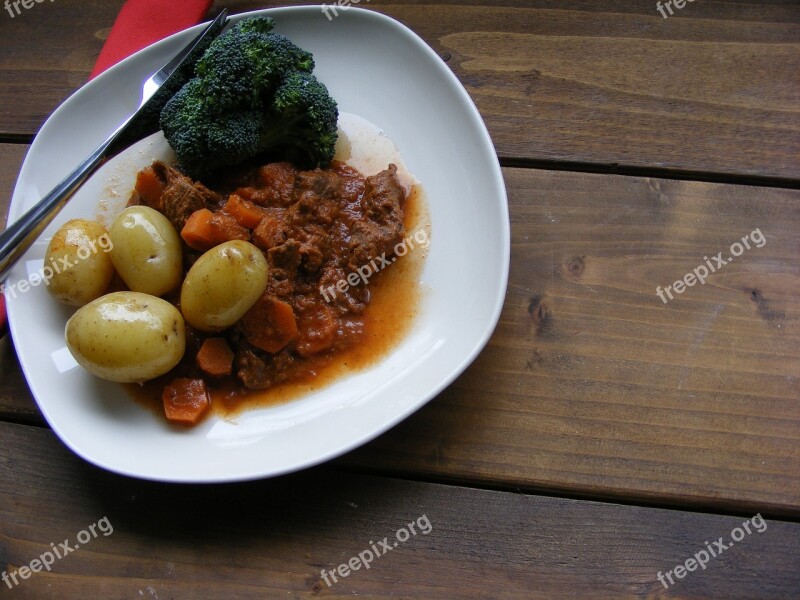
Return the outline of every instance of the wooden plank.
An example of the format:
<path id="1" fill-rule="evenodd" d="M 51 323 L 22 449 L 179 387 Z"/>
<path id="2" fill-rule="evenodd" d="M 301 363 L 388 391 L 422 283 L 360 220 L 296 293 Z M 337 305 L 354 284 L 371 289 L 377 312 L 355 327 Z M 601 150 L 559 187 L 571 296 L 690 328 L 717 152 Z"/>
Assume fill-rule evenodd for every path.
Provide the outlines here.
<path id="1" fill-rule="evenodd" d="M 4 228 L 7 218 L 10 201 L 18 175 L 24 158 L 28 150 L 29 146 L 25 145 L 9 144 L 0 144 L 0 227 Z"/>
<path id="2" fill-rule="evenodd" d="M 345 464 L 360 468 L 535 490 L 745 511 L 764 506 L 778 514 L 800 514 L 800 303 L 800 222 L 800 191 L 532 170 L 505 169 L 512 219 L 512 264 L 505 308 L 489 347 L 457 382 L 418 413 L 371 444 L 343 458 Z M 9 345 L 0 346 L 4 386 L 0 390 L 0 418 L 41 422 Z M 694 269 L 757 228 L 766 240 L 760 248 L 754 243 L 738 258 L 665 304 L 655 294 Z"/>
<path id="3" fill-rule="evenodd" d="M 2 34 L 0 38 L 0 78 L 3 82 L 0 92 L 0 106 L 5 107 L 0 114 L 0 135 L 18 135 L 29 136 L 37 132 L 51 112 L 73 92 L 85 83 L 120 8 L 124 0 L 60 0 L 56 2 L 35 3 L 31 8 L 12 18 L 2 8 Z"/>
<path id="4" fill-rule="evenodd" d="M 44 424 L 44 419 L 32 397 L 30 390 L 22 373 L 13 345 L 10 334 L 6 334 L 0 341 L 0 420 L 38 424 Z"/>
<path id="5" fill-rule="evenodd" d="M 6 335 L 0 342 L 0 418 L 26 422 L 42 423 L 43 419 L 32 398 L 26 382 L 22 374 L 10 336 Z M 28 149 L 28 145 L 0 144 L 0 223 L 6 224 L 8 208 L 16 179 L 24 157 Z"/>
<path id="6" fill-rule="evenodd" d="M 656 598 L 667 593 L 657 577 L 685 561 L 720 538 L 725 547 L 748 519 L 751 533 L 694 572 L 689 572 L 669 590 L 682 597 L 789 598 L 800 592 L 800 564 L 795 551 L 800 543 L 800 524 L 754 518 L 691 513 L 471 489 L 348 474 L 318 468 L 290 477 L 226 486 L 182 486 L 142 482 L 105 473 L 74 457 L 45 430 L 0 422 L 0 571 L 13 572 L 64 542 L 75 550 L 51 566 L 12 587 L 19 598 L 103 597 L 107 598 L 162 597 L 261 598 L 289 594 L 299 597 L 368 595 L 373 598 Z M 322 578 L 321 570 L 332 571 L 373 546 L 384 554 L 344 576 Z"/>
<path id="7" fill-rule="evenodd" d="M 421 411 L 373 443 L 346 458 L 347 464 L 470 481 L 501 481 L 522 487 L 741 509 L 758 505 L 793 514 L 800 512 L 800 380 L 800 195 L 797 191 L 597 175 L 505 169 L 513 225 L 510 282 L 500 323 L 487 349 L 458 381 Z M 656 294 L 721 251 L 726 259 L 733 243 L 759 229 L 766 241 L 710 275 L 704 286 L 696 283 L 664 304 Z"/>
<path id="8" fill-rule="evenodd" d="M 795 75 L 800 69 L 800 3 L 774 0 L 756 5 L 729 0 L 708 1 L 688 5 L 667 20 L 658 13 L 652 0 L 582 0 L 566 4 L 549 0 L 509 0 L 489 3 L 476 0 L 446 4 L 427 2 L 403 3 L 374 2 L 361 4 L 397 18 L 420 34 L 448 63 L 477 103 L 501 157 L 510 162 L 551 165 L 566 162 L 580 169 L 650 169 L 682 176 L 707 175 L 784 178 L 800 178 L 800 81 Z M 0 115 L 0 134 L 30 135 L 71 91 L 84 83 L 122 1 L 61 0 L 57 3 L 41 5 L 5 24 L 7 35 L 0 36 L 0 75 L 5 83 L 0 93 L 2 104 L 14 108 Z M 288 4 L 282 1 L 229 0 L 216 3 L 235 12 Z"/>

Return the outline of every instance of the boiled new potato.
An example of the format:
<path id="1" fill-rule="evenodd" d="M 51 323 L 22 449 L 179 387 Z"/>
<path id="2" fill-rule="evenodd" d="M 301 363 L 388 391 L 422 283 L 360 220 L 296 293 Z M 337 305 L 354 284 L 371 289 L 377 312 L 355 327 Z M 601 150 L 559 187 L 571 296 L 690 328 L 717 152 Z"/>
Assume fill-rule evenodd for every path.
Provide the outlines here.
<path id="1" fill-rule="evenodd" d="M 133 206 L 124 210 L 115 220 L 109 229 L 109 235 L 114 247 L 110 254 L 114 267 L 131 290 L 160 296 L 176 288 L 180 283 L 182 272 L 182 252 L 179 236 L 170 222 L 165 216 L 156 210 L 145 206 Z"/>
<path id="2" fill-rule="evenodd" d="M 264 293 L 268 280 L 268 264 L 260 250 L 251 243 L 239 240 L 232 240 L 219 245 L 204 253 L 193 265 L 186 276 L 181 290 L 180 301 L 181 310 L 186 321 L 199 330 L 210 332 L 219 331 L 231 326 L 239 320 Z"/>
<path id="3" fill-rule="evenodd" d="M 85 219 L 75 219 L 67 222 L 58 230 L 51 240 L 46 251 L 43 272 L 49 293 L 61 302 L 73 306 L 81 306 L 101 296 L 107 289 L 115 271 L 109 255 L 111 244 L 108 233 L 104 227 L 97 222 Z"/>
<path id="4" fill-rule="evenodd" d="M 79 364 L 92 374 L 111 381 L 128 383 L 145 381 L 166 373 L 180 361 L 185 351 L 185 327 L 184 320 L 178 309 L 165 300 L 143 293 L 126 291 L 107 294 L 80 308 L 67 322 L 65 334 L 68 349 Z"/>

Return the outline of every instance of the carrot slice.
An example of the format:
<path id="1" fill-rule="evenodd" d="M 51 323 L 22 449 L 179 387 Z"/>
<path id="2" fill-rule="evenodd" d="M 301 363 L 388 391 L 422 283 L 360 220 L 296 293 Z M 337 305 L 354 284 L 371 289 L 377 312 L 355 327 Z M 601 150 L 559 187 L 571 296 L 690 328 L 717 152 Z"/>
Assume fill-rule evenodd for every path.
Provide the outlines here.
<path id="1" fill-rule="evenodd" d="M 228 199 L 222 210 L 233 217 L 239 225 L 252 229 L 256 227 L 265 215 L 264 209 L 236 194 L 231 194 Z"/>
<path id="2" fill-rule="evenodd" d="M 293 309 L 289 304 L 269 296 L 263 296 L 245 315 L 242 319 L 241 324 L 245 336 L 250 344 L 271 353 L 277 353 L 296 337 L 298 333 L 298 328 Z"/>
<path id="3" fill-rule="evenodd" d="M 181 236 L 190 247 L 199 251 L 205 251 L 228 240 L 250 240 L 249 231 L 237 223 L 233 217 L 224 212 L 214 213 L 204 207 L 192 213 L 187 220 L 181 232 Z"/>
<path id="4" fill-rule="evenodd" d="M 200 369 L 207 374 L 214 377 L 220 377 L 232 374 L 232 365 L 234 357 L 233 352 L 224 338 L 215 337 L 213 338 L 207 338 L 203 343 L 196 357 L 197 364 Z"/>
<path id="5" fill-rule="evenodd" d="M 204 208 L 194 212 L 190 215 L 181 231 L 181 236 L 190 247 L 196 250 L 204 251 L 214 246 L 214 233 L 212 223 L 213 213 L 209 210 Z"/>
<path id="6" fill-rule="evenodd" d="M 204 381 L 200 379 L 177 378 L 166 386 L 162 394 L 162 399 L 167 419 L 172 422 L 188 425 L 197 424 L 210 407 L 210 399 Z"/>
<path id="7" fill-rule="evenodd" d="M 249 241 L 250 237 L 250 233 L 248 229 L 239 224 L 234 217 L 224 212 L 212 213 L 211 225 L 215 237 L 216 245 L 231 240 L 242 240 Z"/>
<path id="8" fill-rule="evenodd" d="M 138 172 L 135 185 L 135 189 L 140 196 L 144 203 L 146 205 L 157 210 L 162 210 L 162 205 L 161 198 L 163 191 L 163 183 L 152 167 L 148 167 Z"/>
<path id="9" fill-rule="evenodd" d="M 237 189 L 232 193 L 248 201 L 252 201 L 253 196 L 255 195 L 258 190 L 253 187 L 241 187 Z"/>

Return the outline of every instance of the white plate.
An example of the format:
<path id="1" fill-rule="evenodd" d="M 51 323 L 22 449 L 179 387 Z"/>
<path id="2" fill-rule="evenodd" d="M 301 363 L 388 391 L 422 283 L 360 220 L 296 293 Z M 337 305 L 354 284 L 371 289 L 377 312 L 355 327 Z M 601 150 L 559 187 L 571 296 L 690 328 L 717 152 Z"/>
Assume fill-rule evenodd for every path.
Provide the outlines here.
<path id="1" fill-rule="evenodd" d="M 7 299 L 10 328 L 30 388 L 50 426 L 68 447 L 91 463 L 121 474 L 155 480 L 190 482 L 221 482 L 274 476 L 326 461 L 367 442 L 416 411 L 456 378 L 473 360 L 486 343 L 497 322 L 505 295 L 509 260 L 509 218 L 504 183 L 490 137 L 471 99 L 445 64 L 417 35 L 399 23 L 376 12 L 351 8 L 329 22 L 319 6 L 263 10 L 232 18 L 261 14 L 275 17 L 276 29 L 315 55 L 316 75 L 327 85 L 342 111 L 355 113 L 381 126 L 398 147 L 408 167 L 423 184 L 431 218 L 431 242 L 421 279 L 428 290 L 415 326 L 390 355 L 374 367 L 342 379 L 321 390 L 281 406 L 245 411 L 232 424 L 213 416 L 191 431 L 177 431 L 132 401 L 123 387 L 93 378 L 75 365 L 65 347 L 62 330 L 72 310 L 54 303 L 41 285 Z M 9 221 L 17 219 L 114 129 L 137 104 L 140 82 L 165 62 L 199 30 L 199 25 L 142 50 L 84 86 L 55 111 L 34 141 L 23 166 L 11 203 Z M 136 171 L 162 151 L 147 140 L 98 173 L 82 189 L 11 273 L 8 283 L 24 280 L 41 266 L 47 244 L 55 229 L 70 218 L 97 216 L 98 201 L 111 213 L 124 204 Z"/>

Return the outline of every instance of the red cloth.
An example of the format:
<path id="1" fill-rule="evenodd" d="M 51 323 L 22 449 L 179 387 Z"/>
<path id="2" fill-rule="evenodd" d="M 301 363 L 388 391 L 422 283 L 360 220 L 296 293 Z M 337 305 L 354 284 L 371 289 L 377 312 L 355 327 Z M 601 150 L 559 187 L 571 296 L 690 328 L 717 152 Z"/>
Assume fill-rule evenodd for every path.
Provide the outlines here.
<path id="1" fill-rule="evenodd" d="M 203 20 L 212 4 L 212 0 L 126 0 L 115 22 L 91 74 L 90 79 L 95 77 L 121 60 L 141 49 L 172 34 L 197 24 Z"/>

